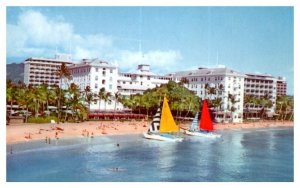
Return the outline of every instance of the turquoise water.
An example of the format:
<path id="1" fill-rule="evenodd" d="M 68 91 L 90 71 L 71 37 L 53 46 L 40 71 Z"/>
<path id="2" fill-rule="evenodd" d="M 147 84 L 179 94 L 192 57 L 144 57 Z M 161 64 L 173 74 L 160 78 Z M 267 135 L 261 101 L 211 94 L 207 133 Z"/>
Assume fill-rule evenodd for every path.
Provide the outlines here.
<path id="1" fill-rule="evenodd" d="M 24 181 L 29 182 L 78 182 L 85 181 L 92 182 L 96 181 L 101 182 L 177 182 L 245 182 L 251 181 L 260 182 L 287 182 L 294 181 L 294 159 L 293 128 L 277 128 L 275 129 L 241 130 L 225 131 L 219 131 L 223 138 L 214 140 L 210 139 L 185 136 L 185 141 L 178 143 L 170 143 L 143 139 L 141 135 L 114 136 L 76 139 L 52 141 L 50 145 L 42 141 L 11 145 L 7 145 L 7 182 L 14 182 Z"/>

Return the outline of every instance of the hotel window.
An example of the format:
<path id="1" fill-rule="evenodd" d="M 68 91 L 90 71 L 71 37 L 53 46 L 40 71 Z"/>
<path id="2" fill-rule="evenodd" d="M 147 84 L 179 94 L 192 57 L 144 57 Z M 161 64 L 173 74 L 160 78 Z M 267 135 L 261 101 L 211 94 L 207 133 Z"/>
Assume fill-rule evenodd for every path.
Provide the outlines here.
<path id="1" fill-rule="evenodd" d="M 98 68 L 94 69 L 97 71 L 95 72 L 98 72 Z"/>
<path id="2" fill-rule="evenodd" d="M 125 81 L 123 81 L 123 84 L 125 84 Z"/>
<path id="3" fill-rule="evenodd" d="M 113 73 L 113 71 L 114 70 L 110 69 L 110 73 Z"/>
<path id="4" fill-rule="evenodd" d="M 141 82 L 141 85 L 143 85 L 143 82 Z"/>
<path id="5" fill-rule="evenodd" d="M 147 79 L 150 80 L 150 76 L 149 75 Z"/>
<path id="6" fill-rule="evenodd" d="M 112 85 L 110 83 L 109 87 L 110 91 L 112 89 Z"/>
<path id="7" fill-rule="evenodd" d="M 102 80 L 102 84 L 105 84 L 105 80 Z"/>
<path id="8" fill-rule="evenodd" d="M 97 81 L 98 80 L 98 76 L 95 76 L 95 80 Z"/>
<path id="9" fill-rule="evenodd" d="M 96 90 L 98 88 L 98 84 L 96 82 L 95 87 Z"/>

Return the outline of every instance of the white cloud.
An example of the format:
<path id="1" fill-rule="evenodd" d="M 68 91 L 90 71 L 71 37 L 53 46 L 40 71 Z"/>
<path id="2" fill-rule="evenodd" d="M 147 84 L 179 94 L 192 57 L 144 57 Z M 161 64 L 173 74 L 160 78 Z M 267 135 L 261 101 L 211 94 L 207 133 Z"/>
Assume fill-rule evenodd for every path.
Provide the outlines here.
<path id="1" fill-rule="evenodd" d="M 124 51 L 120 52 L 120 56 L 117 61 L 118 61 L 119 66 L 124 69 L 128 68 L 126 67 L 135 67 L 139 64 L 147 64 L 151 65 L 151 69 L 154 71 L 155 70 L 161 72 L 172 70 L 177 63 L 182 59 L 182 54 L 178 51 L 170 50 L 166 51 L 154 50 L 156 51 L 151 51 L 144 53 L 137 52 L 135 51 Z"/>
<path id="2" fill-rule="evenodd" d="M 74 60 L 78 60 L 84 58 L 99 58 L 111 62 L 117 62 L 122 70 L 131 70 L 136 68 L 138 64 L 142 63 L 151 65 L 152 71 L 159 74 L 169 72 L 178 69 L 178 63 L 182 58 L 180 51 L 172 50 L 152 50 L 145 52 L 141 56 L 138 51 L 132 51 L 118 48 L 113 42 L 119 39 L 116 37 L 108 36 L 101 33 L 92 35 L 81 35 L 75 32 L 73 25 L 65 21 L 63 17 L 57 15 L 51 18 L 44 15 L 40 12 L 32 10 L 24 10 L 18 17 L 16 24 L 7 24 L 7 57 L 30 57 L 34 56 L 43 57 L 53 57 L 57 48 L 59 53 L 62 51 L 68 53 L 70 49 Z"/>
<path id="3" fill-rule="evenodd" d="M 73 25 L 64 21 L 61 17 L 57 16 L 54 18 L 50 18 L 37 11 L 30 10 L 26 10 L 21 13 L 18 17 L 17 23 L 15 25 L 11 24 L 7 24 L 7 56 L 11 57 L 30 56 L 54 56 L 55 49 L 63 50 L 69 53 L 70 45 L 75 51 L 74 57 L 77 57 L 85 51 L 87 52 L 91 50 L 90 55 L 95 57 L 100 55 L 99 51 L 108 47 L 112 44 L 111 37 L 102 34 L 81 36 L 75 33 L 73 29 Z M 77 50 L 79 54 L 76 54 Z"/>

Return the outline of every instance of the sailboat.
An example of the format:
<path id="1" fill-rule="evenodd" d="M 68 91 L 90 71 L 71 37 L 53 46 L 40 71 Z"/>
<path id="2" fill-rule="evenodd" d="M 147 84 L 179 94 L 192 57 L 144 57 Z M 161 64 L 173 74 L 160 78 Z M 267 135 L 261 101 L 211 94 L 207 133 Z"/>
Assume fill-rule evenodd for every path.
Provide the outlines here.
<path id="1" fill-rule="evenodd" d="M 164 99 L 162 108 L 162 112 L 161 112 L 159 107 L 151 123 L 147 132 L 143 133 L 144 137 L 148 139 L 151 139 L 163 141 L 181 141 L 184 139 L 182 138 L 171 134 L 169 133 L 174 133 L 179 132 L 179 128 L 176 124 L 171 113 L 168 103 L 168 101 L 165 96 Z"/>
<path id="2" fill-rule="evenodd" d="M 196 113 L 196 114 L 189 129 L 190 130 L 185 130 L 185 134 L 193 136 L 199 136 L 211 138 L 219 138 L 222 136 L 218 134 L 211 132 L 214 130 L 212 121 L 210 115 L 208 107 L 206 100 L 204 100 L 202 109 L 201 120 L 199 124 L 198 117 L 198 113 Z"/>

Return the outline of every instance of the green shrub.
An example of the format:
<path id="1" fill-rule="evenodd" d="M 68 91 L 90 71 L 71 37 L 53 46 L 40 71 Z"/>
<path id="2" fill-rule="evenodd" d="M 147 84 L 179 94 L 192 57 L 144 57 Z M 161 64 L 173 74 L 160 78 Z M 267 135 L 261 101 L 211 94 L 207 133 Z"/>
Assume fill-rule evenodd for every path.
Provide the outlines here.
<path id="1" fill-rule="evenodd" d="M 49 123 L 52 121 L 50 120 L 55 120 L 56 123 L 57 121 L 57 117 L 53 116 L 49 116 L 47 117 L 36 117 L 38 118 L 33 117 L 29 117 L 28 119 L 28 123 Z"/>

